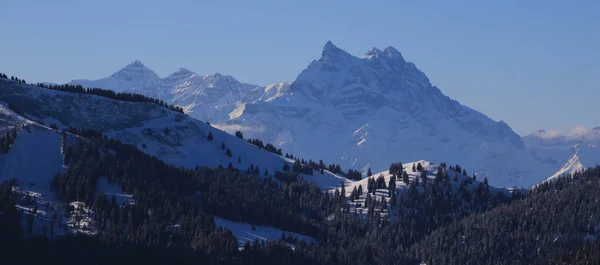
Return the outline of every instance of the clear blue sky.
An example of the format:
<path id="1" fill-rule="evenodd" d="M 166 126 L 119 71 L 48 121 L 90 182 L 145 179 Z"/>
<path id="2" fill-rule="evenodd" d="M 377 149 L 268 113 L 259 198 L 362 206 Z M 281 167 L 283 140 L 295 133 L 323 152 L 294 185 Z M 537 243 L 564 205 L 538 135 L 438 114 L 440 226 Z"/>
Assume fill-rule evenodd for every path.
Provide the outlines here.
<path id="1" fill-rule="evenodd" d="M 372 47 L 394 46 L 410 61 L 415 62 L 445 94 L 497 120 L 505 120 L 518 134 L 527 134 L 539 128 L 555 128 L 565 133 L 575 126 L 600 127 L 600 1 L 503 0 L 490 4 L 485 1 L 167 1 L 64 1 L 58 0 L 20 1 L 6 0 L 0 5 L 0 24 L 3 30 L 0 39 L 0 72 L 19 76 L 30 82 L 47 81 L 60 83 L 80 78 L 97 79 L 107 76 L 129 63 L 138 59 L 162 77 L 183 66 L 200 74 L 219 72 L 231 75 L 241 81 L 264 85 L 280 81 L 292 81 L 309 62 L 319 57 L 323 45 L 328 39 L 352 54 L 360 56 Z"/>

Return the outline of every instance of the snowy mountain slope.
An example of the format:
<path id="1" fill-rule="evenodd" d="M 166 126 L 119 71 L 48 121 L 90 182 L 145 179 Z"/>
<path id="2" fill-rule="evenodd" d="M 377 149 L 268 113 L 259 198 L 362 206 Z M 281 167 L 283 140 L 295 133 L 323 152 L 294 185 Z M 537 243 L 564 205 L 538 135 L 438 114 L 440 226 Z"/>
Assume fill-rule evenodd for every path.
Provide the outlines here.
<path id="1" fill-rule="evenodd" d="M 238 101 L 250 95 L 252 91 L 264 91 L 266 88 L 255 85 L 241 83 L 230 76 L 218 74 L 199 75 L 187 69 L 182 68 L 164 78 L 159 77 L 139 61 L 135 61 L 108 77 L 96 80 L 74 80 L 69 83 L 86 87 L 95 87 L 122 92 L 138 93 L 151 97 L 161 99 L 173 105 L 182 106 L 187 114 L 203 121 L 221 121 L 227 119 L 229 112 L 236 108 Z M 261 92 L 258 96 L 260 96 L 265 92 Z"/>
<path id="2" fill-rule="evenodd" d="M 526 136 L 522 138 L 528 150 L 536 157 L 540 160 L 560 165 L 563 165 L 556 173 L 548 177 L 548 181 L 562 175 L 579 171 L 587 167 L 591 167 L 600 164 L 600 126 L 590 130 L 584 127 L 578 127 L 573 129 L 569 135 L 561 135 L 557 130 L 541 130 Z"/>
<path id="3" fill-rule="evenodd" d="M 481 176 L 488 176 L 494 184 L 507 186 L 516 185 L 530 186 L 557 171 L 561 166 L 540 174 L 531 171 L 531 164 L 540 164 L 528 154 L 520 138 L 506 123 L 493 121 L 486 116 L 442 94 L 413 63 L 406 62 L 398 51 L 391 47 L 381 50 L 374 48 L 361 58 L 350 55 L 329 42 L 324 46 L 321 58 L 311 63 L 288 88 L 265 100 L 258 100 L 240 105 L 229 115 L 231 119 L 215 126 L 229 131 L 242 128 L 245 135 L 276 143 L 285 150 L 300 156 L 339 163 L 345 168 L 382 170 L 395 160 L 408 161 L 426 158 L 431 161 L 443 161 L 449 158 L 475 171 Z M 326 150 L 314 147 L 327 146 Z"/>
<path id="4" fill-rule="evenodd" d="M 60 132 L 36 124 L 0 107 L 0 111 L 3 115 L 9 115 L 21 121 L 16 127 L 18 131 L 16 139 L 6 154 L 0 154 L 0 182 L 14 179 L 16 187 L 14 191 L 17 196 L 17 208 L 23 215 L 22 226 L 28 228 L 24 232 L 26 236 L 47 234 L 52 237 L 72 232 L 72 228 L 68 224 L 70 217 L 63 215 L 63 204 L 57 201 L 51 189 L 51 184 L 55 175 L 66 171 L 63 165 L 63 156 L 61 150 L 61 136 Z M 0 120 L 0 126 L 6 126 L 4 122 Z M 11 126 L 16 124 L 10 121 Z"/>
<path id="5" fill-rule="evenodd" d="M 17 180 L 19 184 L 30 186 L 31 191 L 43 193 L 50 191 L 50 185 L 55 174 L 64 172 L 61 148 L 61 137 L 59 132 L 51 130 L 47 130 L 32 126 L 29 130 L 25 130 L 19 133 L 15 142 L 7 154 L 0 154 L 0 182 L 13 178 Z M 28 185 L 31 183 L 35 185 Z"/>
<path id="6" fill-rule="evenodd" d="M 28 85 L 18 84 L 9 80 L 0 80 L 0 102 L 11 103 L 22 111 L 25 116 L 35 121 L 43 121 L 47 124 L 54 123 L 59 129 L 68 127 L 92 129 L 103 132 L 104 135 L 118 139 L 125 143 L 136 145 L 141 150 L 170 164 L 192 168 L 199 166 L 215 167 L 219 166 L 228 167 L 229 163 L 242 170 L 247 170 L 251 165 L 258 166 L 263 173 L 266 169 L 272 174 L 278 170 L 282 170 L 284 163 L 292 163 L 293 161 L 261 149 L 225 132 L 219 130 L 183 114 L 172 111 L 153 103 L 143 102 L 124 102 L 93 95 L 72 93 L 50 90 Z M 341 182 L 339 177 L 327 172 L 319 178 L 320 173 L 315 172 L 315 176 L 306 176 L 314 179 L 317 184 L 321 183 L 327 187 L 331 183 Z M 209 134 L 213 135 L 213 140 L 208 139 Z M 227 156 L 227 150 L 231 151 L 231 156 Z"/>

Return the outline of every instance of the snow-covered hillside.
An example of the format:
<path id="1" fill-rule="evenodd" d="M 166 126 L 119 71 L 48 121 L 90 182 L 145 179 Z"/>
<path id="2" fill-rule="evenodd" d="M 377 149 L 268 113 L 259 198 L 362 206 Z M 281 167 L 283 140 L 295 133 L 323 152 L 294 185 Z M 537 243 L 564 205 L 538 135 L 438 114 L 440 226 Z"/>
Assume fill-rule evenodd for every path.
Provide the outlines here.
<path id="1" fill-rule="evenodd" d="M 0 102 L 11 103 L 23 112 L 26 117 L 34 121 L 39 121 L 48 125 L 55 124 L 60 129 L 69 127 L 94 129 L 109 137 L 118 139 L 125 143 L 136 145 L 139 149 L 168 163 L 191 168 L 198 166 L 205 166 L 213 168 L 219 166 L 227 167 L 230 163 L 234 167 L 245 170 L 252 166 L 259 166 L 261 173 L 267 170 L 270 174 L 283 169 L 284 163 L 292 164 L 293 160 L 287 159 L 249 144 L 245 141 L 188 116 L 148 102 L 124 102 L 93 95 L 71 93 L 51 90 L 28 85 L 18 84 L 9 80 L 0 80 Z M 323 175 L 317 172 L 312 176 L 305 176 L 309 180 L 313 179 L 315 183 L 323 185 L 323 188 L 328 188 L 335 183 L 341 184 L 341 178 L 325 170 Z"/>

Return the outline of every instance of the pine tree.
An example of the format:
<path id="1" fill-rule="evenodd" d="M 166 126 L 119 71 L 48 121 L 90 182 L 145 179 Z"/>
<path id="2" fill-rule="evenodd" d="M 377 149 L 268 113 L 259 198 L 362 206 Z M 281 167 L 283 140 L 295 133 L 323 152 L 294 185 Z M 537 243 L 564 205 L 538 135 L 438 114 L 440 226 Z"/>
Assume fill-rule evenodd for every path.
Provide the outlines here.
<path id="1" fill-rule="evenodd" d="M 417 164 L 417 171 L 421 172 L 423 169 L 423 167 L 420 162 Z"/>
<path id="2" fill-rule="evenodd" d="M 243 134 L 241 131 L 236 131 L 235 134 L 235 136 L 241 139 L 244 139 Z"/>
<path id="3" fill-rule="evenodd" d="M 230 149 L 228 148 L 227 147 L 226 154 L 228 157 L 232 157 L 232 153 Z"/>
<path id="4" fill-rule="evenodd" d="M 402 179 L 405 184 L 408 185 L 409 183 L 409 177 L 406 171 L 403 171 L 402 175 Z"/>
<path id="5" fill-rule="evenodd" d="M 396 178 L 394 174 L 390 179 L 388 186 L 389 194 L 388 194 L 391 198 L 392 194 L 396 194 Z"/>
<path id="6" fill-rule="evenodd" d="M 211 133 L 210 131 L 207 137 L 208 141 L 212 141 L 213 139 L 212 131 Z"/>
<path id="7" fill-rule="evenodd" d="M 416 172 L 416 168 L 414 163 L 413 162 L 412 168 L 412 172 Z"/>
<path id="8" fill-rule="evenodd" d="M 356 187 L 357 186 L 355 186 L 352 191 L 350 197 L 350 199 L 353 203 L 355 199 L 358 198 L 358 191 Z"/>
<path id="9" fill-rule="evenodd" d="M 369 168 L 368 167 L 367 176 L 371 176 L 372 174 L 371 168 Z"/>

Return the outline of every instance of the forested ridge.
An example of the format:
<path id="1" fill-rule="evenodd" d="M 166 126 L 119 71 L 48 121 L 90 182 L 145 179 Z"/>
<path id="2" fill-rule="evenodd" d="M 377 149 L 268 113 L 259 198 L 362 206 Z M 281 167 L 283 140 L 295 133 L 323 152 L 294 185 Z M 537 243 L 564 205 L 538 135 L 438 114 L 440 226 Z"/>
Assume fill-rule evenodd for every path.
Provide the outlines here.
<path id="1" fill-rule="evenodd" d="M 461 221 L 452 223 L 442 229 L 435 230 L 422 241 L 414 245 L 410 251 L 430 264 L 567 264 L 573 263 L 586 264 L 598 264 L 599 260 L 594 258 L 599 255 L 590 250 L 598 248 L 597 238 L 600 234 L 600 166 L 541 184 L 530 191 L 528 196 L 511 204 L 503 205 L 482 214 L 474 215 Z"/>
<path id="2" fill-rule="evenodd" d="M 396 206 L 382 206 L 383 202 L 371 201 L 372 207 L 386 207 L 399 214 L 392 222 L 385 216 L 349 214 L 347 210 L 349 201 L 345 194 L 324 192 L 314 185 L 296 177 L 291 182 L 278 182 L 271 178 L 232 168 L 220 168 L 212 169 L 200 167 L 192 170 L 173 166 L 145 154 L 136 148 L 102 136 L 92 130 L 79 129 L 69 131 L 87 136 L 90 140 L 79 139 L 76 143 L 62 146 L 67 172 L 54 177 L 52 188 L 57 197 L 65 201 L 83 201 L 93 210 L 93 219 L 100 232 L 92 236 L 72 236 L 51 240 L 40 238 L 18 237 L 16 247 L 35 243 L 41 253 L 61 264 L 66 263 L 62 256 L 51 256 L 52 251 L 60 251 L 62 247 L 82 247 L 74 242 L 81 240 L 83 244 L 102 246 L 99 251 L 121 246 L 141 251 L 155 250 L 163 255 L 189 255 L 190 260 L 181 261 L 202 260 L 210 264 L 346 264 L 412 264 L 418 261 L 409 256 L 408 248 L 432 230 L 448 222 L 505 202 L 509 198 L 494 198 L 487 194 L 469 191 L 451 196 L 443 187 L 453 181 L 448 177 L 429 183 L 425 193 L 411 193 L 398 199 Z M 228 230 L 216 227 L 212 215 L 232 220 L 276 227 L 314 237 L 317 242 L 305 242 L 290 238 L 280 242 L 257 242 L 243 246 L 239 252 L 236 240 Z M 119 184 L 135 198 L 136 204 L 118 205 L 115 200 L 97 192 L 97 182 L 100 177 L 105 177 L 111 182 Z M 33 258 L 12 250 L 3 257 L 8 261 L 20 262 Z M 436 211 L 445 195 L 465 203 L 450 203 L 447 211 Z M 100 260 L 118 262 L 131 259 L 123 251 L 122 256 L 116 255 Z M 276 175 L 297 175 L 291 171 L 278 171 Z M 154 264 L 165 264 L 156 259 Z M 293 243 L 294 251 L 287 245 Z M 55 227 L 49 227 L 50 235 Z M 85 261 L 76 259 L 78 264 Z M 495 203 L 489 204 L 491 198 Z"/>
<path id="3" fill-rule="evenodd" d="M 183 109 L 179 106 L 169 104 L 161 100 L 149 97 L 141 94 L 131 93 L 118 93 L 114 91 L 100 88 L 85 88 L 80 85 L 71 85 L 67 84 L 59 85 L 39 83 L 34 84 L 29 84 L 37 87 L 59 91 L 70 92 L 74 93 L 95 95 L 112 99 L 121 101 L 136 102 L 150 102 L 180 113 L 183 113 Z M 5 73 L 0 73 L 0 79 L 9 79 L 18 83 L 27 84 L 25 80 L 14 76 L 8 77 Z"/>

